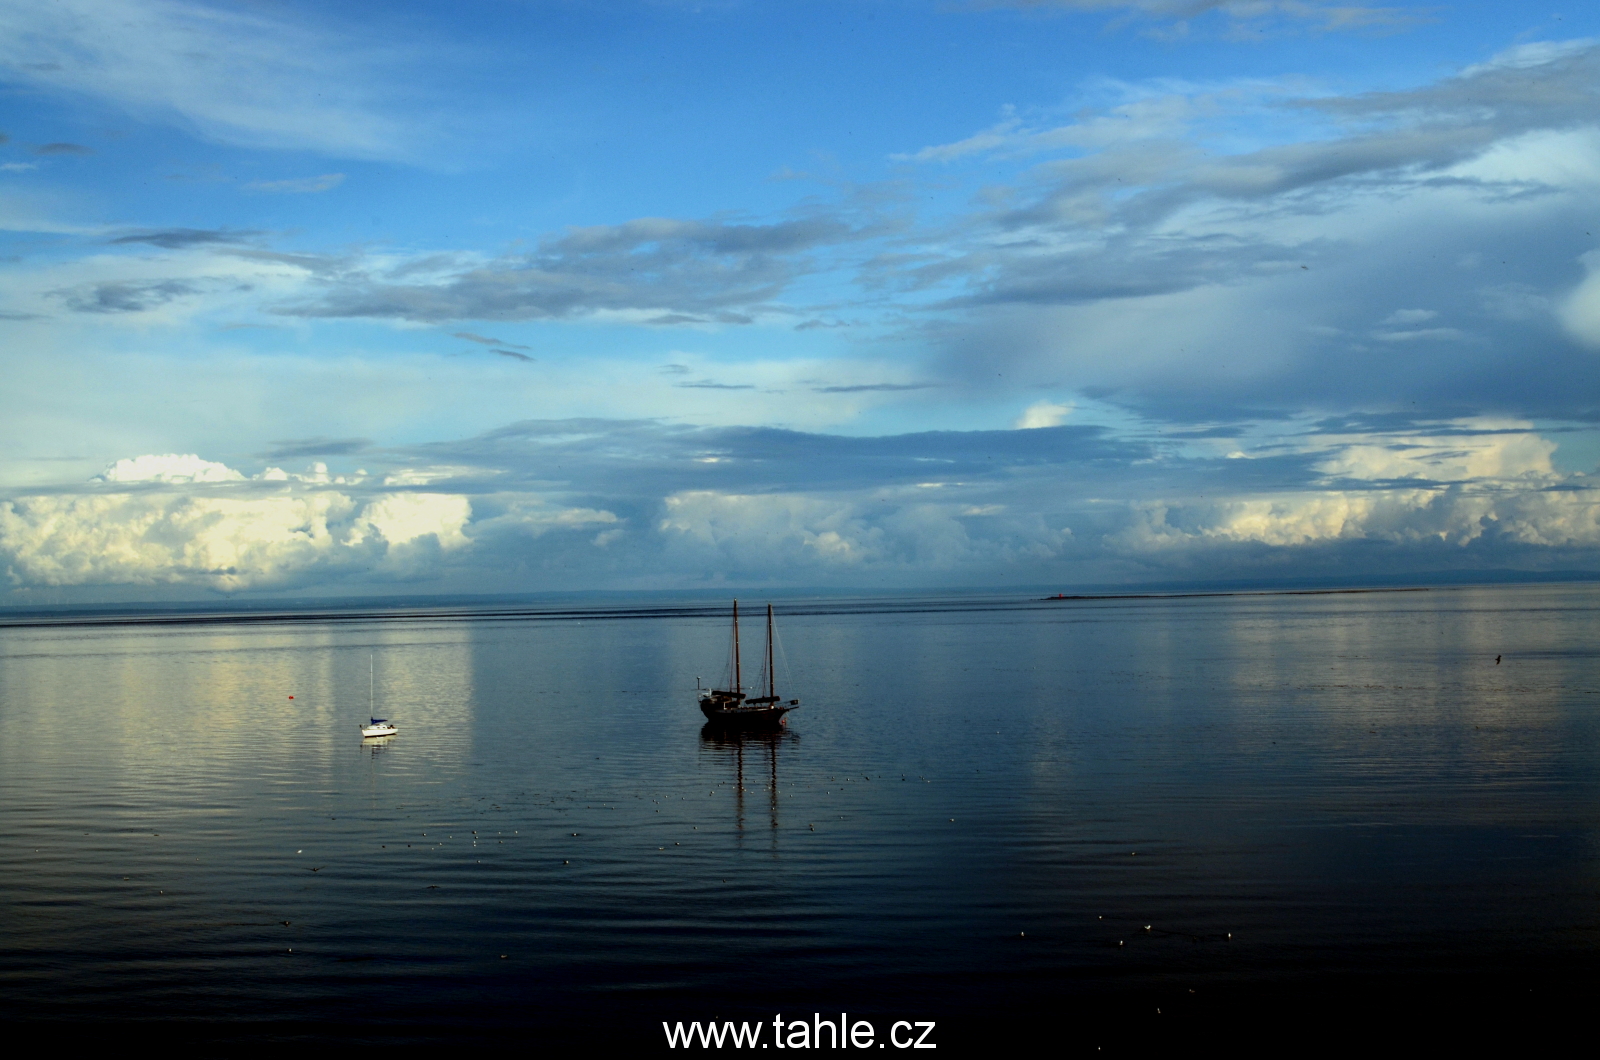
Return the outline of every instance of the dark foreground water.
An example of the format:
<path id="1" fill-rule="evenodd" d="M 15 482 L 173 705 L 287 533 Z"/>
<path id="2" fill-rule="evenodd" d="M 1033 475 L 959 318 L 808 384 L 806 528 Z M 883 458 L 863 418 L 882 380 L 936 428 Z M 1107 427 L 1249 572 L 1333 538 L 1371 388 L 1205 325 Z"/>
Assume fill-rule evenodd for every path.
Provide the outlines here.
<path id="1" fill-rule="evenodd" d="M 1339 595 L 1043 602 L 980 597 L 781 601 L 778 622 L 802 706 L 782 736 L 717 737 L 702 730 L 694 679 L 719 676 L 727 635 L 721 614 L 679 606 L 474 616 L 428 615 L 252 622 L 0 628 L 0 1020 L 59 1021 L 72 1034 L 161 1035 L 240 1043 L 332 1038 L 400 1043 L 507 1037 L 524 1044 L 619 1041 L 664 1049 L 660 1020 L 762 1019 L 767 1043 L 775 1014 L 870 1021 L 880 1044 L 896 1020 L 934 1021 L 941 1049 L 1043 1039 L 1058 1047 L 1135 1051 L 1175 1029 L 1263 1047 L 1397 1034 L 1541 1033 L 1584 1015 L 1600 982 L 1600 588 L 1571 585 Z M 398 737 L 362 742 L 370 669 Z"/>

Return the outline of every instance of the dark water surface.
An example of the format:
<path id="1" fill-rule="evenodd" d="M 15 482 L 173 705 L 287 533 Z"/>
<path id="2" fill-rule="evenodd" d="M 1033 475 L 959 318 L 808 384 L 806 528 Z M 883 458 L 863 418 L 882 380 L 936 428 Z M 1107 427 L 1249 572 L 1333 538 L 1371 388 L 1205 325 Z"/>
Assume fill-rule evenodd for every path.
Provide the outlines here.
<path id="1" fill-rule="evenodd" d="M 710 610 L 679 606 L 191 624 L 25 626 L 0 629 L 0 1018 L 241 1042 L 322 1037 L 398 1042 L 511 1035 L 523 1042 L 614 1039 L 661 1047 L 660 1021 L 825 1016 L 873 1019 L 880 1039 L 894 1019 L 939 1021 L 941 1048 L 1044 1033 L 1062 1045 L 1128 1049 L 1178 1025 L 1251 1037 L 1299 1018 L 1315 1033 L 1369 1033 L 1384 1019 L 1469 1027 L 1582 1010 L 1600 982 L 1600 587 L 1575 585 L 1362 594 L 1050 602 L 979 597 L 780 601 L 779 624 L 801 707 L 782 736 L 717 737 L 702 731 L 694 680 L 721 674 L 726 621 Z M 379 708 L 402 732 L 363 743 L 371 659 Z"/>

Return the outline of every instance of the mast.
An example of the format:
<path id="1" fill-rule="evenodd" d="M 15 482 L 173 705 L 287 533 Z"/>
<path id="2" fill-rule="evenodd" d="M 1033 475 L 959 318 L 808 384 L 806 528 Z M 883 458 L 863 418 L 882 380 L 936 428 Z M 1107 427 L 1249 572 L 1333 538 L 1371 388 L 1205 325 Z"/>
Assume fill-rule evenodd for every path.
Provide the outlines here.
<path id="1" fill-rule="evenodd" d="M 375 654 L 369 656 L 369 718 L 375 707 Z"/>
<path id="2" fill-rule="evenodd" d="M 735 685 L 734 692 L 738 693 L 742 692 L 742 678 L 740 662 L 740 654 L 738 616 L 738 604 L 736 598 L 733 603 L 733 641 Z"/>
<path id="3" fill-rule="evenodd" d="M 775 699 L 775 673 L 773 663 L 773 610 L 770 602 L 767 606 L 767 670 L 769 678 L 768 696 Z"/>

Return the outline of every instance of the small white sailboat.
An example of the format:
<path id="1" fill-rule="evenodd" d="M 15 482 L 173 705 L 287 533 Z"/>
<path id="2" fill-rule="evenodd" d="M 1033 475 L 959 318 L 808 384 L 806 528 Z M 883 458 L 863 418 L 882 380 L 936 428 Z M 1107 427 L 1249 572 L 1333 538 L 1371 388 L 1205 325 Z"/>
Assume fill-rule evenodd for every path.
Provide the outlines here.
<path id="1" fill-rule="evenodd" d="M 399 730 L 388 719 L 372 716 L 371 711 L 375 710 L 375 659 L 369 658 L 369 723 L 360 727 L 363 738 L 370 738 L 394 735 Z"/>
<path id="2" fill-rule="evenodd" d="M 363 738 L 379 737 L 393 735 L 398 731 L 397 727 L 386 719 L 371 717 L 370 723 L 360 727 Z"/>

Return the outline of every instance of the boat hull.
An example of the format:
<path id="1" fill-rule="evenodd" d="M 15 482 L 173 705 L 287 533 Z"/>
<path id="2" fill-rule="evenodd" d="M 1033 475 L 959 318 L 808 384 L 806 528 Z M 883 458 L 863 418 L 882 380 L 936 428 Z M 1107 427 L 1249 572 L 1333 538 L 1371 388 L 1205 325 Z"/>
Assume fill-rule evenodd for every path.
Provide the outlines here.
<path id="1" fill-rule="evenodd" d="M 393 735 L 397 733 L 397 727 L 391 726 L 364 726 L 361 730 L 363 738 L 374 738 Z"/>
<path id="2" fill-rule="evenodd" d="M 700 708 L 710 724 L 725 728 L 754 729 L 777 729 L 786 725 L 786 716 L 789 711 L 796 709 L 796 705 L 787 704 L 737 705 L 724 705 L 703 697 L 700 701 Z"/>

